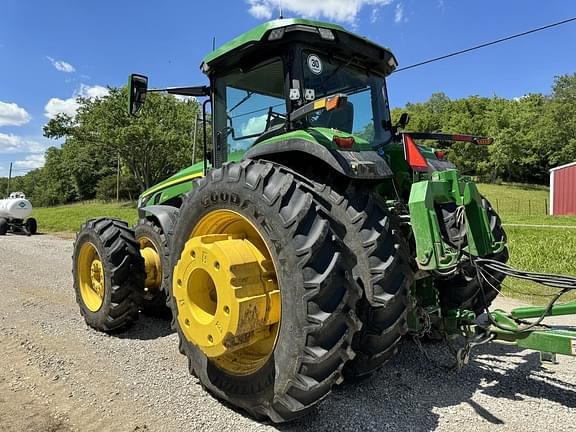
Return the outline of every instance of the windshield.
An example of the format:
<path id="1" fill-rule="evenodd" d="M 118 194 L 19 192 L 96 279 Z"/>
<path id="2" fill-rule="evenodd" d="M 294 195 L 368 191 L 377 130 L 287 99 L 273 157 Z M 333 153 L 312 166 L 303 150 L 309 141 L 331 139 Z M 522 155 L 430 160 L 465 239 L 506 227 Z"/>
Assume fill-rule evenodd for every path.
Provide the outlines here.
<path id="1" fill-rule="evenodd" d="M 329 112 L 322 111 L 312 114 L 308 119 L 311 126 L 337 129 L 364 138 L 373 145 L 380 145 L 389 141 L 392 135 L 389 129 L 390 117 L 384 77 L 371 72 L 354 67 L 347 63 L 337 60 L 332 60 L 325 56 L 311 51 L 303 51 L 304 84 L 305 92 L 313 90 L 315 99 L 342 92 L 348 96 L 348 103 L 341 109 Z"/>

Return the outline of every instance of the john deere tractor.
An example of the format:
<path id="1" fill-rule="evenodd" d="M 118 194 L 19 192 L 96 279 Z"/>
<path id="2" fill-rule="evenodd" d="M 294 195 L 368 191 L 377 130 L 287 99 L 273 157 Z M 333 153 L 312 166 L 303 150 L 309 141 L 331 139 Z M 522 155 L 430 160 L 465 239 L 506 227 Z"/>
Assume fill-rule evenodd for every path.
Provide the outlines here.
<path id="1" fill-rule="evenodd" d="M 490 144 L 492 139 L 474 136 L 400 132 L 406 128 L 407 116 L 392 124 L 385 81 L 398 65 L 391 51 L 335 25 L 300 19 L 284 19 L 264 23 L 208 54 L 200 65 L 210 85 L 150 90 L 146 76 L 133 74 L 129 80 L 129 110 L 135 116 L 144 105 L 146 93 L 156 91 L 204 98 L 205 159 L 142 193 L 138 203 L 140 222 L 133 228 L 116 219 L 95 219 L 82 226 L 75 243 L 73 270 L 77 300 L 88 325 L 102 331 L 114 331 L 137 319 L 140 310 L 158 312 L 168 303 L 182 353 L 188 358 L 190 370 L 210 393 L 257 416 L 281 423 L 304 415 L 344 380 L 368 376 L 394 356 L 401 337 L 467 337 L 467 349 L 459 352 L 459 363 L 466 363 L 470 346 L 496 338 L 543 351 L 570 355 L 576 353 L 576 332 L 523 327 L 519 320 L 554 313 L 575 313 L 574 303 L 566 309 L 531 308 L 518 314 L 488 311 L 506 274 L 514 274 L 507 262 L 506 235 L 496 212 L 468 177 L 462 176 L 441 152 L 415 143 L 420 139 Z"/>

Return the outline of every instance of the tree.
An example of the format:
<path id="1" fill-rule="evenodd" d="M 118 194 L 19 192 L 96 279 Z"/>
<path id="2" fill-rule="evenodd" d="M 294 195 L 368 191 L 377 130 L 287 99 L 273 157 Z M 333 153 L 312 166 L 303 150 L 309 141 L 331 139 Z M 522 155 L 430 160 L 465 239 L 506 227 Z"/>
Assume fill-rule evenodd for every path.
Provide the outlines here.
<path id="1" fill-rule="evenodd" d="M 96 183 L 99 179 L 107 176 L 114 172 L 117 158 L 129 168 L 134 178 L 142 190 L 146 189 L 191 163 L 192 148 L 191 131 L 199 107 L 195 100 L 180 101 L 173 96 L 149 92 L 144 110 L 138 117 L 130 116 L 126 110 L 127 90 L 111 88 L 108 96 L 96 99 L 79 99 L 80 106 L 74 120 L 67 116 L 59 116 L 49 122 L 44 129 L 45 136 L 52 138 L 67 138 L 63 148 L 70 160 L 71 166 L 70 171 L 75 180 L 79 195 L 84 198 L 94 196 Z"/>

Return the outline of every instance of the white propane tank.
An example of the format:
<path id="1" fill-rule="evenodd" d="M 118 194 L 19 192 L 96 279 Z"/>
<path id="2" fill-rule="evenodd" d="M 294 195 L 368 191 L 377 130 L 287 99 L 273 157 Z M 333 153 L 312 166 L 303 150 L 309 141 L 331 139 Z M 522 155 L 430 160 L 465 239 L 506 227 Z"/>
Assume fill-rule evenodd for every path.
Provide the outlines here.
<path id="1" fill-rule="evenodd" d="M 11 219 L 24 219 L 31 214 L 32 210 L 32 206 L 30 202 L 26 199 L 24 194 L 21 192 L 15 192 L 10 194 L 10 198 L 0 200 L 0 218 Z"/>

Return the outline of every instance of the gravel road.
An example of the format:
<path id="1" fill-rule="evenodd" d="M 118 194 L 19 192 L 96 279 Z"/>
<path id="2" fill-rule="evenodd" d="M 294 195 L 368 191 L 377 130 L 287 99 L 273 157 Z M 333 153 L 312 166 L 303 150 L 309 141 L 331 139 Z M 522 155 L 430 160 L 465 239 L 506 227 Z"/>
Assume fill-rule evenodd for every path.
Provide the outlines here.
<path id="1" fill-rule="evenodd" d="M 72 241 L 45 235 L 30 237 L 9 235 L 0 239 L 0 431 L 216 431 L 225 430 L 342 431 L 346 430 L 381 431 L 574 431 L 576 416 L 576 359 L 558 356 L 560 364 L 542 367 L 537 353 L 494 344 L 478 347 L 470 365 L 461 372 L 443 370 L 430 364 L 410 340 L 403 342 L 397 357 L 373 377 L 360 383 L 341 385 L 313 414 L 298 422 L 279 426 L 259 423 L 213 399 L 187 371 L 185 358 L 177 352 L 177 338 L 166 321 L 143 317 L 130 330 L 111 336 L 98 333 L 88 328 L 79 314 L 72 291 L 71 272 Z M 428 354 L 446 365 L 452 360 L 443 345 L 424 345 Z M 499 304 L 505 308 L 519 303 L 509 301 Z M 564 316 L 559 323 L 570 324 Z"/>

